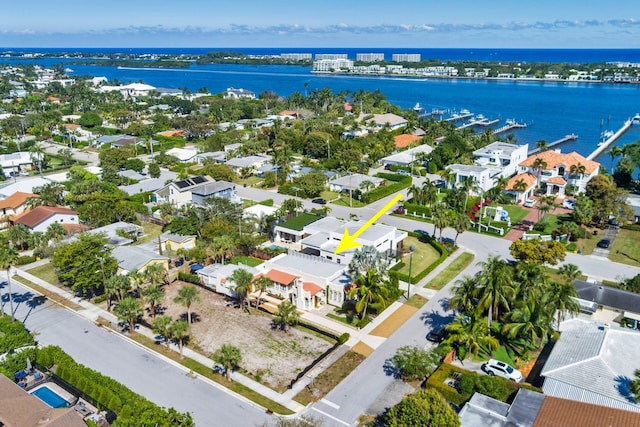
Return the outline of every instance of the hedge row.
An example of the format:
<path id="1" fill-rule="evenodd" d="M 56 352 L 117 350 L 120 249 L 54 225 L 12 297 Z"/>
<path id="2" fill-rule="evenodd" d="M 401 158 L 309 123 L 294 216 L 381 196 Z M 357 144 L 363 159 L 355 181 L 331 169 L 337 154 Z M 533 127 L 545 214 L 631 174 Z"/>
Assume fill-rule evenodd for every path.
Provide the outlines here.
<path id="1" fill-rule="evenodd" d="M 412 216 L 414 212 L 419 216 L 425 215 L 427 218 L 431 218 L 431 210 L 429 207 L 415 203 L 405 202 L 403 205 L 407 215 Z"/>
<path id="2" fill-rule="evenodd" d="M 375 176 L 392 182 L 392 184 L 380 186 L 362 195 L 362 201 L 367 204 L 374 202 L 410 186 L 412 182 L 412 178 L 409 176 L 397 174 L 383 173 L 377 173 Z"/>
<path id="3" fill-rule="evenodd" d="M 161 426 L 172 427 L 177 425 L 185 427 L 190 427 L 194 425 L 190 415 L 177 412 L 173 408 L 167 409 L 158 406 L 132 391 L 120 383 L 98 372 L 77 363 L 58 346 L 48 346 L 37 350 L 36 357 L 36 362 L 43 367 L 50 369 L 55 365 L 55 374 L 63 380 L 87 396 L 101 409 L 107 409 L 115 413 L 118 417 L 111 426 Z"/>
<path id="4" fill-rule="evenodd" d="M 449 256 L 449 252 L 439 243 L 436 240 L 421 234 L 413 232 L 408 232 L 409 236 L 418 238 L 421 242 L 430 244 L 440 255 L 438 259 L 422 271 L 410 278 L 409 278 L 408 274 L 401 273 L 395 270 L 401 269 L 404 265 L 403 263 L 398 264 L 391 269 L 390 274 L 405 282 L 410 282 L 412 284 L 416 284 L 425 277 L 439 265 Z"/>
<path id="5" fill-rule="evenodd" d="M 182 281 L 195 284 L 199 284 L 201 283 L 198 275 L 197 274 L 193 274 L 181 272 L 179 272 L 178 275 L 178 279 Z"/>

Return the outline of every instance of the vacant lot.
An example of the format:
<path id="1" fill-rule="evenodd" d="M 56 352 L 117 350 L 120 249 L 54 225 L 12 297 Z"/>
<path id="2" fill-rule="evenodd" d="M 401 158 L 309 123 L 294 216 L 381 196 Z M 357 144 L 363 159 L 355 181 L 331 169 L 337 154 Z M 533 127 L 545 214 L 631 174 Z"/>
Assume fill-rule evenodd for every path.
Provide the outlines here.
<path id="1" fill-rule="evenodd" d="M 272 317 L 252 309 L 251 314 L 241 312 L 239 308 L 235 308 L 233 302 L 218 294 L 199 288 L 201 301 L 191 307 L 193 317 L 191 346 L 206 355 L 212 355 L 222 344 L 231 344 L 240 348 L 242 355 L 241 368 L 245 370 L 255 379 L 282 392 L 294 377 L 314 360 L 333 345 L 332 342 L 294 328 L 286 332 L 272 328 Z M 175 319 L 186 316 L 186 309 L 173 301 L 180 287 L 185 285 L 181 282 L 175 282 L 166 288 L 165 313 Z"/>

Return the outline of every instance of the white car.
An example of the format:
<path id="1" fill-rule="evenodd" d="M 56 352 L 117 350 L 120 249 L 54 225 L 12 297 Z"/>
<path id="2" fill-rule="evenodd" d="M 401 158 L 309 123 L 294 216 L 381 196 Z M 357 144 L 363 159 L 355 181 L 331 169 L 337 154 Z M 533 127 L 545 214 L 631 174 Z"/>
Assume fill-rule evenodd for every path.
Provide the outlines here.
<path id="1" fill-rule="evenodd" d="M 523 206 L 525 207 L 529 207 L 529 208 L 533 207 L 536 203 L 537 201 L 534 199 L 527 199 L 523 202 Z"/>
<path id="2" fill-rule="evenodd" d="M 482 365 L 481 369 L 486 373 L 491 376 L 499 376 L 510 380 L 518 383 L 522 382 L 524 378 L 521 372 L 515 369 L 509 365 L 503 362 L 494 359 L 490 359 L 490 360 Z"/>
<path id="3" fill-rule="evenodd" d="M 569 199 L 567 199 L 563 201 L 563 208 L 569 209 L 573 210 L 575 205 L 575 200 Z"/>

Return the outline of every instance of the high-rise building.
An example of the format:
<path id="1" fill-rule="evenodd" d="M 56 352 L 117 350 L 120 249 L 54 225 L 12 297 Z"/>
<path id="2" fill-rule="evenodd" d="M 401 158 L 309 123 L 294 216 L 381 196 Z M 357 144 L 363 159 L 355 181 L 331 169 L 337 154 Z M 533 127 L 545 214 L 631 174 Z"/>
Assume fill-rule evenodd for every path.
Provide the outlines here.
<path id="1" fill-rule="evenodd" d="M 420 62 L 421 60 L 421 55 L 419 54 L 393 54 L 392 57 L 392 61 L 397 62 Z"/>

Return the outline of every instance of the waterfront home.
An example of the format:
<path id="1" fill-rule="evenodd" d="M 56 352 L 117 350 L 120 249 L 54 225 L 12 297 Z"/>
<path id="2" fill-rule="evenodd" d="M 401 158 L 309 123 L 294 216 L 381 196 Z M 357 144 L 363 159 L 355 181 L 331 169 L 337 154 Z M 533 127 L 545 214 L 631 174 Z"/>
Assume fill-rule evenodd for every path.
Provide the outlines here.
<path id="1" fill-rule="evenodd" d="M 509 194 L 515 195 L 514 196 L 516 203 L 522 203 L 533 196 L 537 181 L 537 177 L 529 172 L 524 172 L 511 177 L 506 186 L 504 191 Z"/>
<path id="2" fill-rule="evenodd" d="M 169 265 L 169 258 L 139 246 L 118 246 L 113 249 L 111 253 L 118 263 L 118 267 L 117 274 L 126 275 L 134 271 L 143 272 L 151 265 L 160 264 L 166 272 L 168 271 Z"/>
<path id="3" fill-rule="evenodd" d="M 498 178 L 503 177 L 510 177 L 518 172 L 518 165 L 527 157 L 528 144 L 521 145 L 511 144 L 497 141 L 488 145 L 473 152 L 474 160 L 473 165 L 452 164 L 447 167 L 455 174 L 454 185 L 460 184 L 468 179 L 473 179 L 478 185 L 479 191 L 484 192 L 495 186 Z"/>
<path id="4" fill-rule="evenodd" d="M 51 224 L 56 223 L 60 224 L 69 231 L 76 231 L 79 224 L 78 212 L 65 207 L 39 206 L 33 209 L 14 216 L 10 219 L 13 224 L 23 224 L 32 232 L 45 232 Z"/>
<path id="5" fill-rule="evenodd" d="M 358 173 L 350 173 L 350 174 L 337 178 L 332 179 L 328 182 L 330 191 L 341 192 L 346 192 L 358 190 L 362 190 L 362 184 L 368 181 L 373 185 L 367 191 L 377 187 L 384 182 L 384 179 Z"/>
<path id="6" fill-rule="evenodd" d="M 361 113 L 360 118 L 359 116 L 358 121 L 366 121 L 366 123 L 372 122 L 375 129 L 381 129 L 388 125 L 390 130 L 395 130 L 406 126 L 408 122 L 405 118 L 391 113 L 381 114 L 366 115 Z"/>
<path id="7" fill-rule="evenodd" d="M 229 199 L 233 201 L 237 200 L 235 184 L 224 181 L 216 181 L 212 178 L 208 176 L 197 176 L 173 182 L 154 192 L 157 203 L 170 203 L 178 207 L 188 204 L 204 205 L 207 198 L 214 197 L 221 197 Z"/>
<path id="8" fill-rule="evenodd" d="M 243 98 L 252 99 L 256 99 L 256 96 L 254 92 L 249 90 L 244 89 L 240 88 L 238 89 L 231 87 L 227 89 L 224 98 L 229 99 L 236 99 Z"/>
<path id="9" fill-rule="evenodd" d="M 416 147 L 387 156 L 380 159 L 381 164 L 386 165 L 390 165 L 409 166 L 422 156 L 430 154 L 433 150 L 431 146 L 424 144 Z"/>
<path id="10" fill-rule="evenodd" d="M 119 91 L 124 98 L 134 97 L 132 98 L 149 96 L 152 91 L 158 91 L 155 87 L 147 84 L 141 83 L 130 83 L 132 84 L 114 86 L 106 85 L 101 86 L 96 89 L 97 91 L 102 93 L 106 92 Z"/>
<path id="11" fill-rule="evenodd" d="M 573 318 L 562 323 L 560 329 L 561 333 L 540 373 L 544 380 L 542 388 L 545 395 L 567 399 L 635 412 L 640 412 L 640 405 L 629 391 L 629 381 L 635 378 L 635 372 L 640 366 L 637 356 L 640 352 L 640 333 L 614 324 L 608 324 L 577 318 Z"/>
<path id="12" fill-rule="evenodd" d="M 560 197 L 564 197 L 566 193 L 566 189 L 568 185 L 574 186 L 577 192 L 582 194 L 586 189 L 586 184 L 595 176 L 599 173 L 600 163 L 587 159 L 576 152 L 563 154 L 559 150 L 549 150 L 531 155 L 519 164 L 519 168 L 520 172 L 528 172 L 536 175 L 539 179 L 541 186 L 546 189 L 546 194 Z"/>

